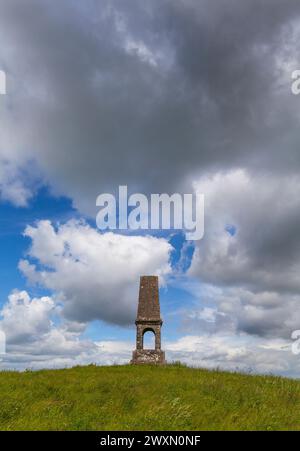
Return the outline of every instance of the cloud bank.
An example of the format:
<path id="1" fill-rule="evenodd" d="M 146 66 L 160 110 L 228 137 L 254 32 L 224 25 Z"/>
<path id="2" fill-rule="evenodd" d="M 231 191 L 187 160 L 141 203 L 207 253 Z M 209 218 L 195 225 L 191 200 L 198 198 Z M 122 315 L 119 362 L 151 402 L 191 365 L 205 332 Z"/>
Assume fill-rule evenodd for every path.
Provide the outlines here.
<path id="1" fill-rule="evenodd" d="M 8 74 L 8 94 L 1 106 L 0 158 L 4 165 L 8 160 L 15 172 L 30 159 L 36 161 L 37 171 L 51 187 L 53 192 L 68 195 L 81 212 L 95 215 L 95 197 L 101 192 L 115 191 L 117 185 L 128 184 L 133 191 L 168 192 L 191 188 L 191 182 L 201 174 L 222 169 L 245 167 L 260 172 L 295 174 L 299 171 L 298 132 L 299 126 L 299 101 L 290 91 L 291 71 L 299 60 L 300 6 L 295 0 L 244 1 L 231 0 L 225 3 L 208 0 L 203 2 L 163 0 L 139 3 L 126 1 L 102 2 L 87 1 L 83 4 L 68 1 L 30 0 L 25 3 L 17 0 L 1 1 L 0 36 L 2 53 L 0 62 Z M 24 204 L 30 195 L 23 192 L 28 181 L 21 178 L 24 185 L 10 187 L 20 194 L 3 194 L 17 204 Z"/>

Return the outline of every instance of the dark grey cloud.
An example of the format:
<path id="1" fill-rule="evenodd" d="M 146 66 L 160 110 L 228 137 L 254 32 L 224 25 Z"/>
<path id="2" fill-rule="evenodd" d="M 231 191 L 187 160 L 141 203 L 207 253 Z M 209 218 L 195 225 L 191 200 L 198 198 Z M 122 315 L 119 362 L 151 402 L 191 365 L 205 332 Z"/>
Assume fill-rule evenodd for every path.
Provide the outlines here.
<path id="1" fill-rule="evenodd" d="M 300 243 L 298 232 L 300 223 L 299 206 L 300 176 L 290 176 L 275 174 L 254 174 L 244 170 L 215 173 L 212 177 L 208 176 L 199 179 L 196 185 L 196 189 L 205 194 L 206 204 L 206 221 L 205 234 L 203 240 L 197 242 L 196 251 L 189 273 L 200 278 L 203 282 L 224 286 L 246 287 L 255 292 L 268 290 L 283 293 L 298 294 L 300 289 L 299 273 L 300 269 Z M 226 230 L 227 223 L 236 227 L 236 233 L 232 237 Z"/>
<path id="2" fill-rule="evenodd" d="M 190 179 L 205 171 L 242 165 L 272 171 L 285 170 L 294 172 L 298 169 L 298 124 L 296 112 L 299 102 L 290 94 L 290 72 L 286 68 L 298 57 L 296 24 L 300 14 L 300 5 L 295 1 L 198 2 L 148 1 L 144 2 L 120 1 L 107 2 L 35 1 L 1 1 L 0 23 L 2 52 L 1 63 L 7 69 L 9 85 L 9 103 L 3 114 L 2 148 L 5 156 L 10 155 L 16 164 L 34 156 L 54 192 L 68 194 L 83 212 L 94 213 L 95 196 L 102 191 L 113 190 L 118 184 L 129 184 L 132 190 L 177 191 L 189 185 Z"/>
<path id="3" fill-rule="evenodd" d="M 299 294 L 292 295 L 279 293 L 274 291 L 260 291 L 254 292 L 243 287 L 228 287 L 205 284 L 201 283 L 197 288 L 198 293 L 194 293 L 196 301 L 191 305 L 182 307 L 178 313 L 181 319 L 180 331 L 191 335 L 204 334 L 211 336 L 223 334 L 237 337 L 241 335 L 250 338 L 251 336 L 263 338 L 267 340 L 280 339 L 291 341 L 291 335 L 294 330 L 299 330 L 300 318 L 300 298 Z"/>
<path id="4" fill-rule="evenodd" d="M 299 176 L 251 174 L 243 170 L 217 173 L 212 177 L 200 178 L 195 188 L 206 194 L 206 231 L 203 240 L 197 243 L 195 254 L 188 274 L 210 287 L 208 294 L 198 294 L 203 305 L 196 308 L 196 312 L 187 312 L 185 326 L 190 333 L 192 329 L 208 330 L 212 333 L 219 331 L 241 332 L 264 337 L 289 338 L 293 330 L 300 329 L 300 284 L 299 280 L 300 264 L 300 246 L 298 234 L 300 221 L 299 212 L 299 202 L 300 180 Z M 234 227 L 236 232 L 233 236 L 226 230 L 226 223 Z M 207 320 L 203 306 L 214 309 Z"/>

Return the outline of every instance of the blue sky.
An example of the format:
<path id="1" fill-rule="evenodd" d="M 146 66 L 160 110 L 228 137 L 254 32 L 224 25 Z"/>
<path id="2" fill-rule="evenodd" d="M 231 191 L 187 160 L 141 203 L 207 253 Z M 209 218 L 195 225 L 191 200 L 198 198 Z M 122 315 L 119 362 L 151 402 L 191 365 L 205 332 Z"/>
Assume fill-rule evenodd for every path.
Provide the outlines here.
<path id="1" fill-rule="evenodd" d="M 43 219 L 50 219 L 56 222 L 63 222 L 77 215 L 72 206 L 72 202 L 66 198 L 61 197 L 57 198 L 51 196 L 46 188 L 43 188 L 38 191 L 37 196 L 32 199 L 27 207 L 16 207 L 7 202 L 1 202 L 0 206 L 1 218 L 1 231 L 0 235 L 1 253 L 0 261 L 1 267 L 1 304 L 5 303 L 10 292 L 13 288 L 26 289 L 27 285 L 26 281 L 18 269 L 18 263 L 21 257 L 27 252 L 30 242 L 27 238 L 22 235 L 27 225 L 32 224 Z M 32 291 L 37 289 L 31 286 Z"/>

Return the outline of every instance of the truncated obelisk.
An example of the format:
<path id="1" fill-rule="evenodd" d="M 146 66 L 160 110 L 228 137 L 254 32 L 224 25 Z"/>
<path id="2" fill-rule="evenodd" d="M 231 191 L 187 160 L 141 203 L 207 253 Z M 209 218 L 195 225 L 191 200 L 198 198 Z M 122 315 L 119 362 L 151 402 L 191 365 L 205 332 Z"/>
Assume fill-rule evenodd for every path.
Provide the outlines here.
<path id="1" fill-rule="evenodd" d="M 131 363 L 136 364 L 165 364 L 165 354 L 161 349 L 161 327 L 163 322 L 160 315 L 159 293 L 158 280 L 158 276 L 141 276 L 140 279 L 139 300 L 138 304 L 137 317 L 135 322 L 137 331 L 136 340 L 136 349 L 133 353 Z M 143 338 L 144 334 L 149 331 L 153 332 L 155 336 L 155 349 L 144 349 Z"/>

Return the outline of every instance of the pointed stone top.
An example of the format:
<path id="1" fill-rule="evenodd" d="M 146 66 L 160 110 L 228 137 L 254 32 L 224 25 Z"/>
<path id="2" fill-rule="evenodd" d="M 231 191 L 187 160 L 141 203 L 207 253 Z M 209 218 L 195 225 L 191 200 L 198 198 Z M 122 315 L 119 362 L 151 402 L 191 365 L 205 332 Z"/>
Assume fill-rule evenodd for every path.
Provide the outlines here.
<path id="1" fill-rule="evenodd" d="M 159 293 L 158 280 L 158 276 L 141 276 L 140 280 L 139 299 L 137 317 L 137 321 L 161 321 L 160 314 Z"/>

